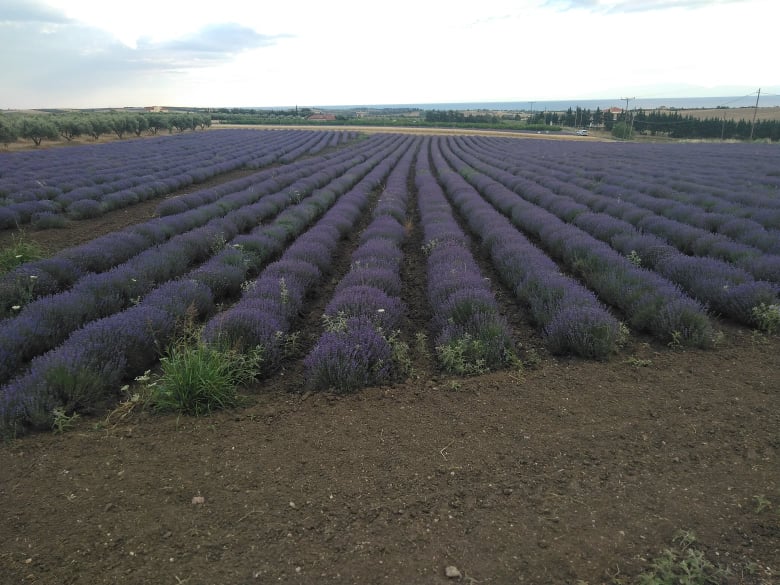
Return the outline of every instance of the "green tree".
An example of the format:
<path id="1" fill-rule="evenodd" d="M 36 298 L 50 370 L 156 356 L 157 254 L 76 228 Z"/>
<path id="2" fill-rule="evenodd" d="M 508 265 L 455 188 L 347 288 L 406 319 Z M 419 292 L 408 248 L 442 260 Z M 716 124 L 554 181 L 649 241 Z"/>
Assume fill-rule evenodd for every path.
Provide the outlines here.
<path id="1" fill-rule="evenodd" d="M 23 138 L 32 140 L 36 146 L 39 146 L 44 139 L 49 140 L 56 140 L 60 137 L 57 128 L 53 122 L 45 116 L 33 115 L 35 116 L 25 116 L 22 120 L 19 127 L 19 135 Z"/>
<path id="2" fill-rule="evenodd" d="M 599 107 L 597 107 L 593 114 L 592 118 L 592 122 L 594 126 L 598 127 L 602 125 L 604 116 L 603 117 L 603 112 L 601 111 Z"/>
<path id="3" fill-rule="evenodd" d="M 136 115 L 134 121 L 135 125 L 133 129 L 134 134 L 140 137 L 142 133 L 149 129 L 149 122 L 147 117 L 142 115 Z"/>
<path id="4" fill-rule="evenodd" d="M 85 119 L 79 116 L 66 116 L 56 118 L 54 122 L 60 135 L 68 142 L 88 132 L 88 128 Z"/>
<path id="5" fill-rule="evenodd" d="M 88 128 L 87 132 L 94 140 L 98 140 L 101 135 L 106 134 L 112 131 L 112 128 L 109 119 L 103 115 L 91 115 L 88 120 Z"/>
<path id="6" fill-rule="evenodd" d="M 607 111 L 603 115 L 603 122 L 604 126 L 607 131 L 611 131 L 614 125 L 615 121 L 614 115 L 611 112 Z"/>
<path id="7" fill-rule="evenodd" d="M 191 116 L 187 114 L 177 114 L 170 116 L 170 128 L 177 130 L 179 132 L 184 132 L 184 130 L 192 128 Z"/>
<path id="8" fill-rule="evenodd" d="M 626 122 L 621 120 L 613 125 L 611 131 L 613 136 L 620 139 L 628 139 L 630 134 L 630 126 Z"/>
<path id="9" fill-rule="evenodd" d="M 148 128 L 149 132 L 153 135 L 155 135 L 162 130 L 170 130 L 170 117 L 167 115 L 159 113 L 152 113 L 145 116 L 147 120 Z"/>
<path id="10" fill-rule="evenodd" d="M 15 142 L 18 138 L 18 132 L 15 124 L 4 116 L 0 115 L 0 143 L 3 143 L 7 147 L 11 142 Z"/>
<path id="11" fill-rule="evenodd" d="M 134 132 L 136 125 L 134 117 L 126 115 L 117 115 L 111 117 L 110 124 L 111 130 L 116 134 L 119 139 L 123 139 L 124 135 L 130 133 Z"/>

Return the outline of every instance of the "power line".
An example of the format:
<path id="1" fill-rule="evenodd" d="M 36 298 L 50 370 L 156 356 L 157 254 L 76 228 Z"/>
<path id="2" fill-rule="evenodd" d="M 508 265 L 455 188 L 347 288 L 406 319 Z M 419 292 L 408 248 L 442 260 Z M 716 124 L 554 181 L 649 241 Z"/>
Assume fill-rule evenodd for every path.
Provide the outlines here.
<path id="1" fill-rule="evenodd" d="M 752 142 L 754 129 L 757 114 L 758 106 L 761 90 L 759 87 L 757 94 L 756 102 L 754 110 L 754 113 L 751 125 L 750 138 Z"/>
<path id="2" fill-rule="evenodd" d="M 622 97 L 621 100 L 625 100 L 626 102 L 626 115 L 628 118 L 629 114 L 629 110 L 628 103 L 629 105 L 629 100 L 634 100 L 637 98 L 635 97 Z M 629 130 L 628 135 L 629 140 L 630 138 L 632 133 L 633 127 L 633 115 L 630 120 Z"/>

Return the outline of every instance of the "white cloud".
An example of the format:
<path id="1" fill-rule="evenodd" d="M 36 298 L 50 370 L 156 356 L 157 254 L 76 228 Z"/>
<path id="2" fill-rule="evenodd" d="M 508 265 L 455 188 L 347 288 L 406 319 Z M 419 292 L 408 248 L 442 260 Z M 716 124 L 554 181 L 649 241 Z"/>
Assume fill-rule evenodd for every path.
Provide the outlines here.
<path id="1" fill-rule="evenodd" d="M 583 9 L 596 12 L 617 13 L 645 12 L 650 11 L 660 11 L 672 9 L 692 9 L 709 8 L 719 4 L 749 3 L 749 0 L 548 0 L 546 5 L 567 10 L 572 9 Z"/>
<path id="2" fill-rule="evenodd" d="M 486 0 L 461 8 L 459 4 L 402 0 L 379 7 L 351 0 L 301 0 L 291 5 L 221 0 L 217 6 L 206 0 L 175 1 L 135 0 L 132 10 L 117 10 L 115 3 L 91 0 L 2 0 L 0 7 L 0 52 L 14 57 L 4 64 L 0 107 L 89 107 L 111 105 L 319 105 L 369 103 L 406 103 L 550 99 L 632 94 L 632 90 L 667 92 L 684 87 L 745 86 L 745 94 L 758 86 L 779 85 L 778 71 L 773 62 L 776 42 L 773 19 L 760 17 L 774 11 L 774 0 L 532 0 Z M 733 26 L 750 16 L 750 26 Z"/>
<path id="3" fill-rule="evenodd" d="M 64 23 L 70 20 L 59 10 L 33 0 L 4 0 L 2 6 L 0 6 L 0 24 L 19 23 Z"/>

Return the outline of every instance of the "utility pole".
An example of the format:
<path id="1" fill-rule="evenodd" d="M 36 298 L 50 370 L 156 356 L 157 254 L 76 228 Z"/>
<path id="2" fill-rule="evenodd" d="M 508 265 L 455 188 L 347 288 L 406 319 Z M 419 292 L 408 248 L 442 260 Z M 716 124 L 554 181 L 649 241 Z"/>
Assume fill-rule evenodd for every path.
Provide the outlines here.
<path id="1" fill-rule="evenodd" d="M 761 89 L 760 87 L 758 90 L 756 102 L 754 109 L 754 113 L 751 125 L 750 140 L 752 141 L 753 139 L 754 129 L 759 101 Z"/>
<path id="2" fill-rule="evenodd" d="M 630 117 L 629 116 L 629 102 L 630 100 L 634 100 L 637 98 L 633 97 L 624 97 L 620 99 L 627 101 L 626 102 L 626 108 L 625 110 L 626 114 L 626 118 Z M 631 118 L 631 121 L 629 127 L 628 138 L 630 138 L 632 132 L 633 126 L 633 118 Z"/>
<path id="3" fill-rule="evenodd" d="M 533 123 L 533 113 L 534 101 L 531 101 L 530 104 L 531 104 L 530 113 L 531 111 L 529 121 L 531 123 Z"/>

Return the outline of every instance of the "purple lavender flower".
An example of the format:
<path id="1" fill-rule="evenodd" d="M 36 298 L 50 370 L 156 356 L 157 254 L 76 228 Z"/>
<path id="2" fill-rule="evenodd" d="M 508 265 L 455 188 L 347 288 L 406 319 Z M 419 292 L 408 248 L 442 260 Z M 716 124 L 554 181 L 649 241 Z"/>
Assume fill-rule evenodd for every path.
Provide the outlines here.
<path id="1" fill-rule="evenodd" d="M 277 363 L 281 356 L 283 335 L 286 329 L 283 320 L 267 312 L 257 310 L 253 308 L 239 305 L 218 315 L 208 322 L 202 333 L 203 339 L 208 343 L 242 351 L 258 346 L 262 346 L 265 365 Z"/>
<path id="2" fill-rule="evenodd" d="M 401 282 L 399 274 L 394 269 L 379 267 L 370 267 L 366 266 L 356 270 L 352 270 L 341 279 L 339 287 L 348 287 L 365 285 L 375 287 L 383 291 L 390 296 L 400 296 L 401 292 Z"/>
<path id="3" fill-rule="evenodd" d="M 400 321 L 404 313 L 404 305 L 398 297 L 391 296 L 375 286 L 360 285 L 340 288 L 326 308 L 325 314 L 335 316 L 342 314 L 347 318 L 358 317 L 369 321 L 386 332 L 392 332 L 400 325 Z"/>
<path id="4" fill-rule="evenodd" d="M 372 322 L 364 319 L 354 318 L 348 320 L 345 331 L 324 332 L 316 346 L 304 361 L 308 379 L 318 388 L 334 388 L 345 391 L 389 382 L 392 377 L 392 350 L 386 339 L 377 331 Z"/>
<path id="5" fill-rule="evenodd" d="M 159 308 L 171 315 L 175 320 L 181 320 L 191 317 L 201 318 L 212 313 L 214 309 L 213 296 L 210 289 L 202 283 L 190 280 L 175 280 L 166 283 L 158 287 L 144 298 L 142 305 Z"/>
<path id="6" fill-rule="evenodd" d="M 606 359 L 614 350 L 620 335 L 618 323 L 602 310 L 596 307 L 584 305 L 566 307 L 559 311 L 549 320 L 544 328 L 545 342 L 552 353 L 565 353 L 572 352 L 584 357 L 599 359 Z"/>

